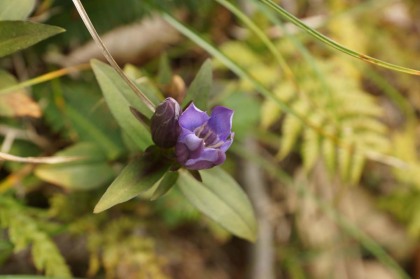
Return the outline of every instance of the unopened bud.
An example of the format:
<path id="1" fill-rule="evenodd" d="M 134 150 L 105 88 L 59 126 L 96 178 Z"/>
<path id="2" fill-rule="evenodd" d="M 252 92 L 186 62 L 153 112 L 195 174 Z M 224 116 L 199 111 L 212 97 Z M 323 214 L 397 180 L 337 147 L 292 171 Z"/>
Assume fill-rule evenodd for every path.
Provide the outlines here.
<path id="1" fill-rule="evenodd" d="M 151 128 L 152 138 L 155 144 L 160 147 L 167 148 L 174 147 L 177 141 L 179 134 L 180 130 L 178 122 L 181 110 L 179 105 L 175 99 L 171 98 L 166 98 L 162 103 L 157 106 L 154 114 L 151 119 Z"/>

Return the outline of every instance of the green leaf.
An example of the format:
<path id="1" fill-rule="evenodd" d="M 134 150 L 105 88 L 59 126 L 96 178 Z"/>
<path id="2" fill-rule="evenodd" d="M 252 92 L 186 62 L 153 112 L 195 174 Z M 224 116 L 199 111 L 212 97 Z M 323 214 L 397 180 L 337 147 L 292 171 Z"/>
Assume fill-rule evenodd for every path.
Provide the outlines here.
<path id="1" fill-rule="evenodd" d="M 159 84 L 165 85 L 169 85 L 171 82 L 173 74 L 170 65 L 168 57 L 166 53 L 162 54 L 159 61 L 159 68 L 157 80 L 158 80 Z"/>
<path id="2" fill-rule="evenodd" d="M 305 171 L 310 171 L 315 164 L 317 159 L 320 154 L 320 139 L 319 135 L 313 130 L 307 129 L 305 130 L 304 131 L 304 139 L 302 148 L 303 164 Z"/>
<path id="3" fill-rule="evenodd" d="M 206 111 L 207 109 L 208 96 L 209 96 L 212 84 L 212 69 L 211 60 L 207 59 L 203 64 L 200 69 L 196 76 L 189 87 L 185 99 L 183 100 L 182 107 L 189 103 L 192 100 L 196 106 L 202 110 Z"/>
<path id="4" fill-rule="evenodd" d="M 349 147 L 343 148 L 339 148 L 338 151 L 338 165 L 340 177 L 345 181 L 349 181 L 349 177 L 351 169 L 352 149 L 353 148 L 349 146 L 351 145 L 346 145 Z"/>
<path id="5" fill-rule="evenodd" d="M 129 108 L 131 106 L 137 109 L 149 118 L 150 116 L 150 112 L 145 105 L 141 103 L 141 101 L 134 103 L 129 101 L 134 99 L 131 97 L 136 95 L 127 84 L 121 78 L 111 66 L 97 60 L 92 60 L 91 64 L 95 74 L 111 112 L 121 127 L 140 150 L 144 150 L 152 144 L 150 133 L 147 128 L 132 115 Z"/>
<path id="6" fill-rule="evenodd" d="M 36 0 L 3 0 L 1 1 L 0 2 L 0 21 L 11 20 L 25 20 L 33 10 L 35 6 L 36 2 Z"/>
<path id="7" fill-rule="evenodd" d="M 127 77 L 134 81 L 134 83 L 154 105 L 158 105 L 164 97 L 164 96 L 156 86 L 147 76 L 142 70 L 134 65 L 130 64 L 126 64 L 123 69 L 123 70 Z M 140 100 L 138 96 L 130 93 L 124 95 L 130 103 L 134 104 L 138 103 L 139 107 L 143 105 Z M 147 116 L 151 114 L 149 109 L 147 109 Z"/>
<path id="8" fill-rule="evenodd" d="M 50 37 L 57 34 L 64 32 L 65 30 L 59 27 L 48 25 L 30 22 L 18 21 L 0 21 L 0 57 L 2 57 L 20 50 L 24 49 Z"/>
<path id="9" fill-rule="evenodd" d="M 303 129 L 303 141 L 301 150 L 303 158 L 303 162 L 304 170 L 308 172 L 312 169 L 321 154 L 321 147 L 322 137 L 316 130 L 310 129 Z M 308 118 L 314 125 L 318 127 L 322 127 L 322 122 L 323 124 L 324 119 L 323 115 L 315 111 L 310 113 Z"/>
<path id="10" fill-rule="evenodd" d="M 159 182 L 159 184 L 150 199 L 155 200 L 166 194 L 174 185 L 178 179 L 179 175 L 180 174 L 176 171 L 169 171 L 171 172 L 167 172 Z"/>
<path id="11" fill-rule="evenodd" d="M 326 166 L 330 174 L 334 174 L 336 170 L 337 157 L 336 154 L 336 147 L 333 142 L 329 139 L 328 138 L 324 138 L 321 144 L 321 152 L 323 156 Z"/>
<path id="12" fill-rule="evenodd" d="M 85 158 L 78 161 L 54 165 L 41 165 L 35 169 L 35 174 L 40 178 L 51 183 L 62 186 L 69 189 L 76 190 L 87 190 L 96 188 L 111 180 L 115 176 L 115 172 L 107 162 L 102 150 L 98 146 L 91 143 L 79 143 L 55 154 L 58 156 L 81 156 Z"/>
<path id="13" fill-rule="evenodd" d="M 293 115 L 288 114 L 285 119 L 282 131 L 282 136 L 280 146 L 280 150 L 278 156 L 281 160 L 282 159 L 289 154 L 296 143 L 301 131 L 302 131 L 303 125 L 301 121 Z"/>
<path id="14" fill-rule="evenodd" d="M 117 143 L 112 140 L 112 137 L 99 127 L 97 121 L 92 114 L 89 118 L 84 115 L 73 107 L 69 105 L 66 109 L 66 113 L 72 123 L 79 134 L 80 139 L 90 141 L 94 141 L 107 154 L 109 159 L 115 159 L 120 155 L 122 151 L 120 147 Z"/>
<path id="15" fill-rule="evenodd" d="M 94 213 L 99 213 L 113 206 L 131 199 L 153 187 L 166 172 L 169 168 L 169 164 L 165 162 L 161 156 L 148 149 L 144 155 L 134 160 L 127 165 L 109 187 L 100 200 L 94 209 Z"/>
<path id="16" fill-rule="evenodd" d="M 355 184 L 359 182 L 365 163 L 365 158 L 364 156 L 357 152 L 356 151 L 352 158 L 351 168 L 350 177 L 349 179 L 350 183 Z"/>
<path id="17" fill-rule="evenodd" d="M 234 235 L 251 241 L 255 241 L 257 228 L 255 216 L 250 202 L 247 196 L 233 178 L 220 168 L 215 168 L 207 170 L 200 171 L 203 181 L 202 183 L 198 181 L 186 170 L 179 170 L 180 174 L 177 185 L 188 200 L 198 209 L 203 213 L 218 223 Z"/>

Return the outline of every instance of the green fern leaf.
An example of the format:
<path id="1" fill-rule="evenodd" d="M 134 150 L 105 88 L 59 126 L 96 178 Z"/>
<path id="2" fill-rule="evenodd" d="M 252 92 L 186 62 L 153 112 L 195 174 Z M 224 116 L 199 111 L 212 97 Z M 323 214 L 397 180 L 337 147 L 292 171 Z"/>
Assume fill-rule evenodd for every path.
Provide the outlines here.
<path id="1" fill-rule="evenodd" d="M 278 154 L 278 159 L 283 159 L 291 150 L 294 146 L 302 130 L 303 126 L 302 121 L 293 115 L 290 114 L 286 116 L 283 126 L 282 133 L 282 137 L 280 146 L 280 150 Z M 294 109 L 301 115 L 305 115 L 309 108 L 307 102 L 299 100 L 293 104 Z"/>
<path id="2" fill-rule="evenodd" d="M 355 133 L 362 132 L 369 132 L 376 133 L 383 136 L 388 130 L 386 126 L 385 125 L 374 118 L 369 118 L 359 115 L 354 117 L 346 115 L 344 119 L 344 116 L 341 120 L 344 126 L 353 127 L 355 128 L 353 129 Z"/>
<path id="3" fill-rule="evenodd" d="M 378 152 L 384 153 L 386 154 L 390 152 L 391 146 L 390 142 L 387 137 L 385 139 L 384 135 L 373 133 L 364 133 L 362 138 L 361 139 L 365 148 L 370 148 Z"/>
<path id="4" fill-rule="evenodd" d="M 32 255 L 34 264 L 37 269 L 41 271 L 43 270 L 47 276 L 50 276 L 64 278 L 71 278 L 71 274 L 70 271 L 58 249 L 54 243 L 49 237 L 46 232 L 42 231 L 36 220 L 27 213 L 25 208 L 18 204 L 18 202 L 9 198 L 0 198 L 0 205 L 1 209 L 0 218 L 0 227 L 8 228 L 8 233 L 10 240 L 15 246 L 15 252 L 19 251 L 26 248 L 32 243 Z"/>
<path id="5" fill-rule="evenodd" d="M 306 129 L 304 133 L 303 140 L 302 151 L 303 161 L 304 171 L 308 171 L 314 167 L 316 161 L 320 154 L 320 136 L 314 130 L 310 129 Z"/>
<path id="6" fill-rule="evenodd" d="M 261 112 L 262 112 L 261 119 L 261 124 L 262 128 L 267 129 L 271 126 L 281 117 L 282 111 L 275 101 L 267 99 L 263 101 Z M 287 82 L 277 86 L 273 90 L 273 92 L 278 99 L 286 103 L 290 102 L 296 94 L 294 88 L 291 84 Z"/>
<path id="7" fill-rule="evenodd" d="M 357 152 L 354 153 L 352 157 L 351 166 L 349 177 L 349 182 L 352 184 L 356 184 L 360 179 L 365 163 L 365 157 L 361 154 Z"/>
<path id="8" fill-rule="evenodd" d="M 336 155 L 336 147 L 332 140 L 327 138 L 322 139 L 321 148 L 321 153 L 322 155 L 328 171 L 332 174 L 335 172 L 336 168 L 336 164 L 337 160 Z"/>
<path id="9" fill-rule="evenodd" d="M 338 153 L 338 161 L 339 171 L 340 177 L 346 181 L 348 181 L 350 176 L 350 172 L 352 155 L 352 148 L 345 147 L 347 148 L 339 148 Z"/>

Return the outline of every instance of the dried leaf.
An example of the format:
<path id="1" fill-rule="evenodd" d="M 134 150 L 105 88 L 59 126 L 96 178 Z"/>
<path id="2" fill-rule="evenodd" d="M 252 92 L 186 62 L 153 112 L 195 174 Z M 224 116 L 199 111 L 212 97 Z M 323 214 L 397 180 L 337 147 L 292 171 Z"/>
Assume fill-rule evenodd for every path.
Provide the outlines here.
<path id="1" fill-rule="evenodd" d="M 0 95 L 0 115 L 8 117 L 22 117 L 27 116 L 31 117 L 38 118 L 42 115 L 42 111 L 38 104 L 29 97 L 24 90 L 18 90 L 20 91 L 13 92 L 6 95 Z M 17 84 L 17 81 L 14 76 L 11 75 L 5 71 L 0 71 L 0 89 L 9 87 Z"/>

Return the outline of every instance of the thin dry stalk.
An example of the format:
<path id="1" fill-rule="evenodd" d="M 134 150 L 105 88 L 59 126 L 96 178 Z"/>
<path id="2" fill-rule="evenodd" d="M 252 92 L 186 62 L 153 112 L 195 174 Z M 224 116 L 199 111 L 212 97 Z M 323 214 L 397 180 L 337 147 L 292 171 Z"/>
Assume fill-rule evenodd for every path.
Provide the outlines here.
<path id="1" fill-rule="evenodd" d="M 264 180 L 264 176 L 258 164 L 246 159 L 243 164 L 243 183 L 255 208 L 256 215 L 258 222 L 258 237 L 256 243 L 252 248 L 250 257 L 251 263 L 251 271 L 249 277 L 251 279 L 274 279 L 280 277 L 276 277 L 275 272 L 274 228 L 270 216 L 272 215 L 270 212 L 272 202 L 267 191 L 267 186 Z M 251 152 L 257 153 L 258 146 L 256 140 L 250 137 L 248 137 L 245 142 L 245 148 Z"/>
<path id="2" fill-rule="evenodd" d="M 79 157 L 21 157 L 1 152 L 0 153 L 0 161 L 10 161 L 23 163 L 42 164 L 58 164 L 71 162 L 79 160 L 83 158 L 84 157 L 77 156 Z"/>

